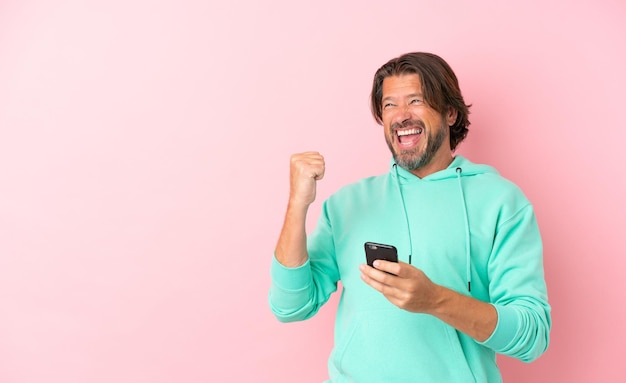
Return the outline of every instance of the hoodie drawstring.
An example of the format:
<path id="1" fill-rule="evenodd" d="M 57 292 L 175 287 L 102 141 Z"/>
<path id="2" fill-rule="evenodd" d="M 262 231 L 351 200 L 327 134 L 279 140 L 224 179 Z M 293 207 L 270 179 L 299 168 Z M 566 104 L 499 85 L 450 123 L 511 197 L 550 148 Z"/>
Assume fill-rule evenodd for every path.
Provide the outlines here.
<path id="1" fill-rule="evenodd" d="M 411 264 L 412 258 L 412 238 L 410 230 L 410 226 L 406 206 L 401 188 L 400 183 L 400 179 L 398 174 L 397 165 L 395 162 L 393 165 L 395 171 L 396 179 L 396 183 L 400 197 L 402 205 L 404 215 L 406 223 L 408 237 L 409 247 L 408 263 Z"/>
<path id="2" fill-rule="evenodd" d="M 468 291 L 471 292 L 471 256 L 470 252 L 471 248 L 468 214 L 466 204 L 462 182 L 461 175 L 462 171 L 462 167 L 457 167 L 456 170 L 460 193 L 463 210 L 464 214 L 465 224 L 465 239 L 466 261 L 466 275 L 467 281 Z"/>

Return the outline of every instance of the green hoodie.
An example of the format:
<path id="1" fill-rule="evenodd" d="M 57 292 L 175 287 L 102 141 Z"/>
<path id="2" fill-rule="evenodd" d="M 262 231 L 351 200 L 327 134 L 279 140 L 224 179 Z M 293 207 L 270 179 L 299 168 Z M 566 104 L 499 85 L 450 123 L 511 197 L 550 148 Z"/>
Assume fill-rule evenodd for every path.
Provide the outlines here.
<path id="1" fill-rule="evenodd" d="M 392 162 L 390 173 L 368 178 L 342 188 L 324 202 L 318 224 L 307 240 L 309 260 L 298 268 L 285 268 L 274 258 L 271 267 L 272 283 L 269 296 L 270 306 L 277 319 L 286 322 L 311 318 L 337 289 L 338 280 L 343 286 L 335 324 L 335 344 L 329 360 L 330 382 L 498 382 L 502 381 L 495 357 L 496 352 L 529 362 L 540 356 L 548 347 L 551 321 L 543 270 L 541 238 L 531 205 L 519 188 L 499 175 L 492 167 L 474 164 L 459 155 L 448 168 L 420 179 Z M 359 265 L 365 262 L 364 245 L 366 241 L 390 244 L 397 247 L 399 259 L 421 269 L 433 282 L 494 305 L 499 316 L 495 332 L 484 342 L 479 342 L 430 315 L 410 313 L 393 305 L 384 296 L 361 280 Z"/>

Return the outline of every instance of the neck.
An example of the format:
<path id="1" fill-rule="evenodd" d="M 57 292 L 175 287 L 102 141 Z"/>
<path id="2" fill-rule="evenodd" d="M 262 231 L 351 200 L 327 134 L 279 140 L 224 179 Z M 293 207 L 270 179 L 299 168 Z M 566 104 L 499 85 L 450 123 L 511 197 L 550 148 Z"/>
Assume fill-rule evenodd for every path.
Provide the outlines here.
<path id="1" fill-rule="evenodd" d="M 429 175 L 442 170 L 446 169 L 451 164 L 454 159 L 454 157 L 451 152 L 449 152 L 442 156 L 433 159 L 427 164 L 417 169 L 411 170 L 410 172 L 419 178 L 423 178 Z"/>

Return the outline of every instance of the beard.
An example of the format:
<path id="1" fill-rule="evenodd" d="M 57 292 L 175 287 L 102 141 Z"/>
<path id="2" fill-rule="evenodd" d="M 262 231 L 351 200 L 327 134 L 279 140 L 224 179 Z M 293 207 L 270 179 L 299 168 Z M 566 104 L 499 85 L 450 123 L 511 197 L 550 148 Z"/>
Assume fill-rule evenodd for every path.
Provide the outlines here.
<path id="1" fill-rule="evenodd" d="M 439 130 L 435 133 L 428 131 L 426 136 L 421 139 L 427 139 L 426 148 L 420 154 L 420 149 L 416 148 L 396 151 L 392 143 L 392 139 L 391 135 L 395 135 L 395 129 L 402 127 L 414 126 L 423 128 L 423 134 L 427 133 L 426 132 L 423 121 L 407 121 L 403 124 L 393 124 L 390 130 L 390 134 L 386 136 L 386 141 L 396 163 L 403 168 L 409 171 L 420 169 L 429 163 L 433 158 L 443 143 L 449 132 L 449 127 L 443 122 Z"/>

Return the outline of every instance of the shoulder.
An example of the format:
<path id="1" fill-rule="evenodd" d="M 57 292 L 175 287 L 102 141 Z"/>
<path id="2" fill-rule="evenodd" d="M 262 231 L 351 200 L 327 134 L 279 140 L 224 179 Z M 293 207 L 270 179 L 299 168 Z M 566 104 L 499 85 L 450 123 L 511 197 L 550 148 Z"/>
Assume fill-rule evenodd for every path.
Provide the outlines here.
<path id="1" fill-rule="evenodd" d="M 502 176 L 496 168 L 490 165 L 473 163 L 462 157 L 459 160 L 460 165 L 463 169 L 463 176 L 464 184 L 469 187 L 478 189 L 483 193 L 494 195 L 507 195 L 521 197 L 525 197 L 520 187 L 509 179 Z"/>
<path id="2" fill-rule="evenodd" d="M 330 206 L 343 208 L 368 201 L 368 202 L 378 197 L 382 198 L 382 194 L 386 192 L 390 183 L 390 175 L 387 173 L 385 174 L 367 177 L 345 185 L 340 188 L 329 197 L 328 198 L 325 203 Z"/>
<path id="3" fill-rule="evenodd" d="M 477 204 L 483 206 L 497 207 L 506 211 L 511 214 L 531 205 L 531 204 L 521 188 L 513 181 L 503 176 L 492 166 L 471 164 L 468 168 L 473 170 L 463 177 L 463 187 L 470 204 Z"/>

